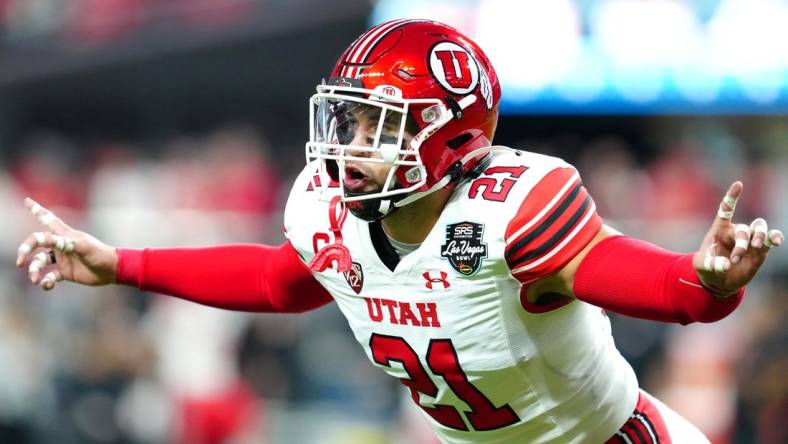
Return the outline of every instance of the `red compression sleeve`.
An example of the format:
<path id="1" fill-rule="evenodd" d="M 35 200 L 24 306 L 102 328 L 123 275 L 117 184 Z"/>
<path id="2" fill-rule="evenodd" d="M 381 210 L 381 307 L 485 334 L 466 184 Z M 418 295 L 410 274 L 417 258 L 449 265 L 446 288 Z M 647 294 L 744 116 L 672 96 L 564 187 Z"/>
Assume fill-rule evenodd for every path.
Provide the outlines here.
<path id="1" fill-rule="evenodd" d="M 290 243 L 285 243 L 276 247 L 247 244 L 241 244 L 202 248 L 147 249 L 143 250 L 118 249 L 119 260 L 116 280 L 120 284 L 130 285 L 148 291 L 170 295 L 202 304 L 231 310 L 265 312 L 302 312 L 317 308 L 331 302 L 332 298 L 316 280 Z"/>
<path id="2" fill-rule="evenodd" d="M 603 240 L 591 249 L 580 265 L 575 275 L 574 292 L 578 299 L 617 313 L 639 318 L 685 324 L 693 322 L 714 322 L 730 314 L 743 300 L 744 289 L 726 299 L 717 299 L 701 285 L 692 263 L 692 254 L 681 255 L 667 251 L 649 243 L 623 236 L 613 236 Z"/>

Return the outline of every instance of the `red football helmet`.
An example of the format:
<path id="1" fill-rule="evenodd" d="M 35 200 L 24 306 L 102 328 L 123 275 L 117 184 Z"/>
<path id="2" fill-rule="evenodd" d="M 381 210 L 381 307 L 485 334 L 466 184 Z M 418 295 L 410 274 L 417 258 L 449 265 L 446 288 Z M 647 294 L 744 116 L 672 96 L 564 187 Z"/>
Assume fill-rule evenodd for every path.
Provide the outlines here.
<path id="1" fill-rule="evenodd" d="M 496 128 L 501 91 L 497 76 L 487 57 L 474 42 L 452 27 L 434 21 L 402 19 L 387 22 L 374 27 L 362 35 L 345 50 L 327 81 L 317 87 L 317 93 L 310 98 L 310 139 L 306 146 L 307 163 L 313 162 L 319 170 L 342 184 L 345 161 L 386 163 L 392 165 L 386 184 L 380 192 L 359 194 L 345 192 L 344 202 L 357 202 L 378 199 L 381 203 L 369 219 L 379 219 L 393 210 L 454 182 L 476 165 L 488 150 L 479 149 L 490 146 Z M 368 113 L 379 125 L 366 145 L 352 144 L 356 127 L 352 116 L 360 111 Z M 406 130 L 412 136 L 408 144 L 404 143 Z"/>

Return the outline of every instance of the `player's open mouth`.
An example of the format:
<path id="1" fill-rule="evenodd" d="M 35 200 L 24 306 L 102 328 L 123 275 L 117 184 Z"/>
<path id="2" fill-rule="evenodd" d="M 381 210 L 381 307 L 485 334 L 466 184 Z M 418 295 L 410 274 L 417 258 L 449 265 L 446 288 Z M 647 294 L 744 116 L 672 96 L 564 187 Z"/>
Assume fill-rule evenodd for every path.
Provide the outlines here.
<path id="1" fill-rule="evenodd" d="M 369 178 L 361 170 L 354 166 L 350 165 L 345 167 L 345 175 L 343 179 L 343 187 L 351 191 L 360 191 L 368 182 Z"/>

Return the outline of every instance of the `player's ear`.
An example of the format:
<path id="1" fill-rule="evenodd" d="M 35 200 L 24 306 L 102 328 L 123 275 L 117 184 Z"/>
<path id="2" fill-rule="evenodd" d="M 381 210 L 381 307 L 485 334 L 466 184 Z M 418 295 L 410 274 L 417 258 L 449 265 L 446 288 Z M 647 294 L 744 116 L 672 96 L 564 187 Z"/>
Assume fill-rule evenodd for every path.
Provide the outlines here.
<path id="1" fill-rule="evenodd" d="M 403 145 L 406 149 L 409 146 L 410 142 L 415 135 L 420 131 L 420 129 L 415 119 L 414 119 L 409 112 L 406 117 L 405 132 L 403 138 Z"/>
<path id="2" fill-rule="evenodd" d="M 419 126 L 414 117 L 408 112 L 406 119 L 405 131 L 411 138 L 417 134 L 420 130 Z"/>

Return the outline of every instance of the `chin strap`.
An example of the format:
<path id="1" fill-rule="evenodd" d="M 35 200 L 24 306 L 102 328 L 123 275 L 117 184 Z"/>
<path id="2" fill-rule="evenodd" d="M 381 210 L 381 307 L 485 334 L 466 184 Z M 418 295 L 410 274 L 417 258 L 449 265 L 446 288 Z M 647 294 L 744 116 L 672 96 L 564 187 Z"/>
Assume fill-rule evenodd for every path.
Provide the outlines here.
<path id="1" fill-rule="evenodd" d="M 470 152 L 463 157 L 460 162 L 464 165 L 477 156 L 491 152 L 502 152 L 517 153 L 517 150 L 510 148 L 502 146 L 488 146 L 486 147 L 479 148 Z"/>
<path id="2" fill-rule="evenodd" d="M 406 197 L 399 201 L 394 203 L 394 207 L 402 207 L 418 200 L 443 188 L 453 181 L 456 178 L 451 174 L 445 176 L 426 191 L 411 193 Z M 506 151 L 508 152 L 515 151 L 510 148 L 499 146 L 489 146 L 476 149 L 465 155 L 460 161 L 461 165 L 463 166 L 475 158 L 481 155 L 496 151 Z"/>
<path id="3" fill-rule="evenodd" d="M 445 105 L 437 105 L 428 109 L 436 108 L 432 114 L 434 117 L 430 121 L 431 123 L 414 136 L 410 143 L 410 149 L 417 151 L 423 142 L 453 119 L 458 119 L 462 117 L 463 110 L 473 104 L 477 99 L 476 94 L 470 94 L 457 101 L 455 101 L 448 96 Z"/>
<path id="4" fill-rule="evenodd" d="M 394 207 L 402 207 L 433 193 L 438 190 L 443 188 L 447 185 L 452 181 L 452 175 L 447 175 L 427 190 L 422 192 L 414 192 L 399 201 L 394 203 Z"/>

